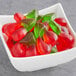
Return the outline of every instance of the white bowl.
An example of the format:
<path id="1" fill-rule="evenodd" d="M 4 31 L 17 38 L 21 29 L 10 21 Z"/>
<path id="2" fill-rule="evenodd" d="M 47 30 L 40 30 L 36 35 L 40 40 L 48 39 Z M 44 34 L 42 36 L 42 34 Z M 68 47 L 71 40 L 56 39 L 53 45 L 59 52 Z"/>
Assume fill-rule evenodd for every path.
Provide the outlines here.
<path id="1" fill-rule="evenodd" d="M 76 58 L 76 47 L 72 48 L 73 49 L 65 50 L 65 51 L 52 54 L 38 56 L 28 57 L 20 58 L 16 58 L 12 57 L 11 53 L 10 53 L 9 49 L 6 44 L 2 34 L 2 30 L 1 29 L 2 29 L 2 25 L 10 22 L 14 22 L 13 16 L 11 15 L 0 15 L 0 34 L 2 40 L 8 56 L 13 66 L 19 71 L 34 71 L 50 67 L 53 67 L 58 65 L 61 64 L 68 62 L 75 58 Z M 66 20 L 69 26 L 69 27 L 74 35 L 75 37 L 75 33 L 70 24 L 69 21 L 68 21 L 63 9 L 61 4 L 59 3 L 56 4 L 52 6 L 41 10 L 38 12 L 43 15 L 43 14 L 52 13 L 50 12 L 55 12 L 57 15 L 57 17 L 64 17 Z"/>

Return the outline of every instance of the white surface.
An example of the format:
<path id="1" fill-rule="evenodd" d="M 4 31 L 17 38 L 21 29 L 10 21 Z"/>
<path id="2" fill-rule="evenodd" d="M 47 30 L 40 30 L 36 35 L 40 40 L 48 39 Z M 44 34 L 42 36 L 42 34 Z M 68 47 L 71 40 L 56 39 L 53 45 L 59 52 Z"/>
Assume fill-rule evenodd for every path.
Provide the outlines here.
<path id="1" fill-rule="evenodd" d="M 64 51 L 62 52 L 49 55 L 39 56 L 30 57 L 24 58 L 14 58 L 10 55 L 12 54 L 10 53 L 8 48 L 3 38 L 1 30 L 0 32 L 1 38 L 4 44 L 6 51 L 11 62 L 14 67 L 19 71 L 33 71 L 42 69 L 50 67 L 53 67 L 63 63 L 65 63 L 75 58 L 76 58 L 76 47 L 69 50 Z M 70 24 L 67 19 L 64 12 L 62 7 L 61 4 L 56 4 L 56 5 L 46 8 L 42 10 L 41 9 L 39 13 L 41 14 L 45 14 L 49 13 L 54 12 L 57 14 L 57 17 L 63 17 L 67 20 L 68 24 L 74 35 L 75 35 L 75 33 L 70 25 Z M 0 24 L 2 25 L 6 23 L 13 22 L 14 21 L 13 16 L 8 15 L 6 16 L 0 16 Z"/>

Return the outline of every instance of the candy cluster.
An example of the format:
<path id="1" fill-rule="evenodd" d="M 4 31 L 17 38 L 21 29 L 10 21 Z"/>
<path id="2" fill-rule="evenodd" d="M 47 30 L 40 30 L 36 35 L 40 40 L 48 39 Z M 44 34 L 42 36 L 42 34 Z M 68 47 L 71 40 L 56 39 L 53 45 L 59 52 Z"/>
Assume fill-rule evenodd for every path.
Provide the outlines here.
<path id="1" fill-rule="evenodd" d="M 74 46 L 75 39 L 70 29 L 69 28 L 67 23 L 65 19 L 63 18 L 57 18 L 55 13 L 51 13 L 43 15 L 39 15 L 37 10 L 32 10 L 32 11 L 27 14 L 28 15 L 23 15 L 19 13 L 15 13 L 14 16 L 15 21 L 16 21 L 15 23 L 11 23 L 5 24 L 2 28 L 3 35 L 6 42 L 8 46 L 13 57 L 23 57 L 36 56 L 41 55 L 50 54 L 66 50 L 67 49 L 73 48 Z"/>

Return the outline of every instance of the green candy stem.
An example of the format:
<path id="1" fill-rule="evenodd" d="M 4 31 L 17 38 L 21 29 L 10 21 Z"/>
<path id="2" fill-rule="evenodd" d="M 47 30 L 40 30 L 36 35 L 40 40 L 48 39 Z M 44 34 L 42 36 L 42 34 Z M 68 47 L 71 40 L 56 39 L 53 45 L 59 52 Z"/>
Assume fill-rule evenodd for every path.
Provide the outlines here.
<path id="1" fill-rule="evenodd" d="M 37 19 L 38 15 L 38 11 L 37 10 L 33 10 L 27 14 L 26 17 L 26 18 L 30 18 Z"/>
<path id="2" fill-rule="evenodd" d="M 56 18 L 56 14 L 54 13 L 50 13 L 45 15 L 42 17 L 42 22 L 50 22 L 50 20 L 54 20 Z"/>
<path id="3" fill-rule="evenodd" d="M 42 37 L 44 33 L 43 25 L 41 23 L 37 23 L 34 28 L 34 33 L 36 40 L 39 36 Z"/>
<path id="4" fill-rule="evenodd" d="M 37 17 L 37 21 L 38 20 L 42 19 L 42 16 L 40 15 Z"/>
<path id="5" fill-rule="evenodd" d="M 25 19 L 20 22 L 22 22 L 21 25 L 25 27 L 28 33 L 33 27 L 34 25 L 35 27 L 36 21 L 33 19 Z"/>
<path id="6" fill-rule="evenodd" d="M 59 25 L 55 22 L 51 20 L 49 23 L 49 25 L 54 32 L 58 35 L 61 33 L 61 29 Z"/>
<path id="7" fill-rule="evenodd" d="M 53 47 L 51 51 L 51 53 L 56 53 L 57 52 L 57 48 L 55 47 Z"/>
<path id="8" fill-rule="evenodd" d="M 38 11 L 37 10 L 33 10 L 26 15 L 26 19 L 22 21 L 21 25 L 25 27 L 28 32 L 35 26 L 37 19 L 38 15 Z"/>
<path id="9" fill-rule="evenodd" d="M 24 44 L 31 45 L 36 44 L 36 41 L 33 33 L 32 32 L 28 32 L 30 33 L 26 33 L 28 34 L 21 40 L 19 42 Z"/>

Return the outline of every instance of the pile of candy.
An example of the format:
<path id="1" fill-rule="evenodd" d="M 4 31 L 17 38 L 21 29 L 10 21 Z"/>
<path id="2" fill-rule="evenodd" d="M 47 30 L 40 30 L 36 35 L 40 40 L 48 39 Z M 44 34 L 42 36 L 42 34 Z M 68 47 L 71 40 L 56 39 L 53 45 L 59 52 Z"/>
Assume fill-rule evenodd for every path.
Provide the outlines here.
<path id="1" fill-rule="evenodd" d="M 23 15 L 19 13 L 15 13 L 14 15 L 14 19 L 17 21 L 15 23 L 11 23 L 5 24 L 2 28 L 3 35 L 6 42 L 8 46 L 13 57 L 24 57 L 35 56 L 49 54 L 58 52 L 63 51 L 67 49 L 73 48 L 74 46 L 75 39 L 70 29 L 69 28 L 67 23 L 65 19 L 63 18 L 56 18 L 56 14 L 55 13 L 51 13 L 43 15 L 38 15 L 38 11 L 36 10 L 32 10 L 32 11 L 27 14 L 28 15 Z"/>

